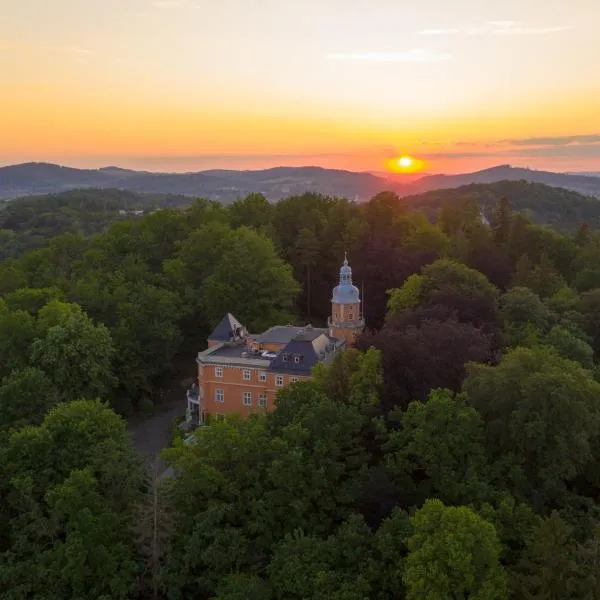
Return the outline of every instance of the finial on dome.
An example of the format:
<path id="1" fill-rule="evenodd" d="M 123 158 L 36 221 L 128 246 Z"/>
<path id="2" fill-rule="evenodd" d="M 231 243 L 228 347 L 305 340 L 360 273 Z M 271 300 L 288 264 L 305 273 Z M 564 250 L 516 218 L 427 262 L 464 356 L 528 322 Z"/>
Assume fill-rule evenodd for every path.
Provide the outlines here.
<path id="1" fill-rule="evenodd" d="M 347 266 L 348 264 L 347 255 L 347 251 L 345 251 L 344 254 L 344 266 Z"/>

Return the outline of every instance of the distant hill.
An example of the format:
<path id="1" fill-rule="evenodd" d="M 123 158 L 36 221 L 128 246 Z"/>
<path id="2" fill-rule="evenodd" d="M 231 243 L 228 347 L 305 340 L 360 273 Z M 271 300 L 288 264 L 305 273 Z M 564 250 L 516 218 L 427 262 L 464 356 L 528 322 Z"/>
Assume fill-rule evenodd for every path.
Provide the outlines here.
<path id="1" fill-rule="evenodd" d="M 50 238 L 66 233 L 76 233 L 86 236 L 104 231 L 109 225 L 118 220 L 138 218 L 158 208 L 177 208 L 190 205 L 190 197 L 167 194 L 142 194 L 126 190 L 110 189 L 78 189 L 57 194 L 24 197 L 4 202 L 0 201 L 0 261 L 10 257 L 16 257 L 28 250 L 44 246 Z"/>
<path id="2" fill-rule="evenodd" d="M 8 199 L 35 194 L 50 194 L 78 188 L 116 188 L 138 192 L 210 197 L 227 204 L 252 192 L 261 192 L 270 200 L 275 201 L 287 196 L 311 191 L 365 201 L 378 192 L 390 188 L 390 183 L 384 178 L 367 173 L 327 169 L 316 167 L 279 167 L 256 171 L 213 170 L 190 173 L 158 173 L 129 170 L 111 166 L 95 170 L 77 169 L 45 163 L 28 163 L 0 168 L 0 198 Z"/>
<path id="3" fill-rule="evenodd" d="M 435 190 L 416 195 L 402 197 L 402 202 L 412 208 L 423 210 L 433 220 L 444 203 L 457 203 L 467 198 L 472 198 L 477 200 L 486 217 L 490 219 L 494 207 L 500 199 L 505 198 L 509 200 L 513 210 L 527 214 L 535 222 L 542 225 L 549 225 L 564 232 L 575 232 L 581 224 L 586 223 L 592 227 L 600 228 L 600 200 L 562 188 L 552 187 L 544 184 L 521 181 L 502 181 L 490 183 L 465 185 L 461 187 Z"/>
<path id="4" fill-rule="evenodd" d="M 519 168 L 503 165 L 476 172 L 456 175 L 432 175 L 419 178 L 357 172 L 316 167 L 279 167 L 261 170 L 210 170 L 186 173 L 160 173 L 123 169 L 117 166 L 110 166 L 99 169 L 77 169 L 45 163 L 27 163 L 0 168 L 0 200 L 30 195 L 51 194 L 78 188 L 114 188 L 146 193 L 170 194 L 213 198 L 227 204 L 252 192 L 261 192 L 271 201 L 310 191 L 361 201 L 365 201 L 380 191 L 392 190 L 403 196 L 415 194 L 435 189 L 453 188 L 474 183 L 489 183 L 506 180 L 534 182 L 573 190 L 581 193 L 600 197 L 600 178 L 593 175 L 557 173 Z"/>
<path id="5" fill-rule="evenodd" d="M 600 178 L 588 175 L 547 172 L 502 165 L 472 173 L 453 175 L 434 175 L 423 177 L 403 188 L 402 195 L 413 194 L 436 189 L 454 188 L 475 183 L 483 184 L 504 181 L 524 181 L 544 184 L 549 186 L 566 188 L 588 195 L 600 197 Z"/>

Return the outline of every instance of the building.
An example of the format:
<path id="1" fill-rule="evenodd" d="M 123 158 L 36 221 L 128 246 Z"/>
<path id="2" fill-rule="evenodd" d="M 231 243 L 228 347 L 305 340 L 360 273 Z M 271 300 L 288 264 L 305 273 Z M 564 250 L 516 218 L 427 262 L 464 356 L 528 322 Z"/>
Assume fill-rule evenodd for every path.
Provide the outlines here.
<path id="1" fill-rule="evenodd" d="M 309 324 L 303 327 L 288 325 L 277 325 L 258 335 L 251 334 L 233 315 L 228 313 L 209 336 L 206 350 L 199 352 L 197 357 L 198 373 L 197 381 L 187 392 L 187 421 L 193 425 L 206 423 L 207 415 L 218 419 L 236 413 L 244 415 L 273 409 L 277 392 L 288 384 L 310 378 L 312 367 L 319 363 L 329 364 L 337 352 L 354 343 L 355 338 L 364 328 L 359 290 L 352 282 L 352 271 L 345 256 L 340 272 L 338 285 L 333 289 L 330 315 L 327 328 L 316 328 Z"/>

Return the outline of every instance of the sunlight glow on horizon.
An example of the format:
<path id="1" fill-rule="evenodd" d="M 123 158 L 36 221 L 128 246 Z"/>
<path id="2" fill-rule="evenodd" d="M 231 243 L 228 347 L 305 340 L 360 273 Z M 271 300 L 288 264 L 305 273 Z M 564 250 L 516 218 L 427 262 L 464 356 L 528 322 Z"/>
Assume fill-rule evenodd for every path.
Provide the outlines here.
<path id="1" fill-rule="evenodd" d="M 579 0 L 578 10 L 553 0 L 505 0 L 501 8 L 493 1 L 462 0 L 459 6 L 446 0 L 425 0 L 417 6 L 407 0 L 381 0 L 375 4 L 290 0 L 285 6 L 274 0 L 263 0 L 251 10 L 241 10 L 238 0 L 223 0 L 218 4 L 203 0 L 85 0 L 54 0 L 50 11 L 46 0 L 23 0 L 0 8 L 0 164 L 34 160 L 86 166 L 148 164 L 159 170 L 220 165 L 234 168 L 297 163 L 358 170 L 389 170 L 390 156 L 416 156 L 423 164 L 402 165 L 400 172 L 472 170 L 505 163 L 554 170 L 600 170 L 600 87 L 597 76 L 597 27 L 600 23 L 600 4 L 595 0 Z M 521 140 L 556 138 L 556 143 L 521 144 Z"/>

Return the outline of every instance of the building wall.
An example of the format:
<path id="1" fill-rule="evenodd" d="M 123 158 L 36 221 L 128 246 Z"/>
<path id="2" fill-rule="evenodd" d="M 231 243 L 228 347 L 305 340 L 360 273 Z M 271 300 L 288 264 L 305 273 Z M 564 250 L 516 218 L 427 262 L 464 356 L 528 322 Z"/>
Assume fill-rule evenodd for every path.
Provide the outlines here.
<path id="1" fill-rule="evenodd" d="M 295 380 L 301 381 L 309 378 L 302 375 L 278 374 L 253 367 L 243 367 L 227 365 L 211 365 L 199 365 L 198 378 L 199 386 L 203 393 L 202 410 L 211 416 L 237 414 L 247 416 L 252 413 L 260 413 L 274 410 L 277 393 Z M 244 392 L 251 393 L 251 406 L 244 405 Z M 266 407 L 261 407 L 259 401 L 261 392 L 266 395 Z M 217 390 L 223 390 L 223 402 L 217 401 Z M 244 379 L 244 371 L 250 371 L 250 380 Z M 222 368 L 222 377 L 217 376 L 216 368 Z M 266 381 L 261 381 L 260 374 L 265 373 Z M 283 385 L 278 385 L 278 376 L 283 379 L 279 380 Z"/>
<path id="2" fill-rule="evenodd" d="M 333 336 L 339 339 L 345 339 L 347 346 L 354 346 L 356 339 L 360 334 L 362 330 L 361 328 L 350 328 L 332 327 L 331 332 Z"/>
<path id="3" fill-rule="evenodd" d="M 332 322 L 337 323 L 347 321 L 354 321 L 360 319 L 360 303 L 346 304 L 342 304 L 332 303 Z"/>

